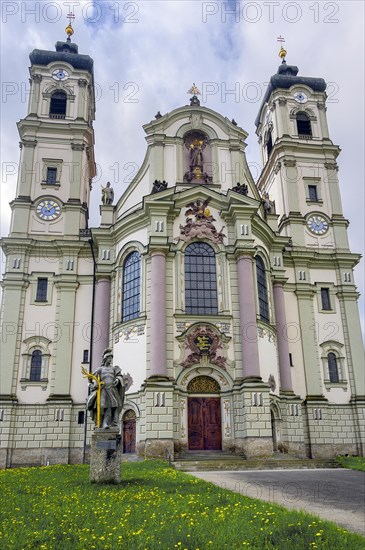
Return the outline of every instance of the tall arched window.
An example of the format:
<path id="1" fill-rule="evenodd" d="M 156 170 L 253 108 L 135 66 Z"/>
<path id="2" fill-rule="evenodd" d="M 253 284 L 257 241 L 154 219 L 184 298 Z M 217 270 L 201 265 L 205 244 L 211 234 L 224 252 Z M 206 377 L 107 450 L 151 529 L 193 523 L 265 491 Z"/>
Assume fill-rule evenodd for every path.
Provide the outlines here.
<path id="1" fill-rule="evenodd" d="M 49 114 L 51 118 L 63 119 L 66 115 L 67 97 L 66 93 L 62 91 L 57 91 L 52 94 L 50 104 L 50 110 Z"/>
<path id="2" fill-rule="evenodd" d="M 339 376 L 336 356 L 333 352 L 329 352 L 327 356 L 328 364 L 329 378 L 330 382 L 334 383 L 338 383 L 339 381 Z"/>
<path id="3" fill-rule="evenodd" d="M 35 350 L 32 354 L 31 359 L 30 374 L 30 378 L 29 376 L 30 381 L 40 381 L 41 379 L 42 358 L 42 354 L 40 350 Z"/>
<path id="4" fill-rule="evenodd" d="M 258 292 L 259 306 L 260 318 L 265 321 L 269 322 L 269 308 L 267 287 L 265 267 L 263 260 L 260 256 L 256 256 L 256 266 L 257 286 Z"/>
<path id="5" fill-rule="evenodd" d="M 266 145 L 267 155 L 269 159 L 269 157 L 273 147 L 272 136 L 272 132 L 270 128 L 266 136 L 266 141 L 265 139 Z"/>
<path id="6" fill-rule="evenodd" d="M 195 242 L 187 246 L 185 253 L 185 305 L 186 313 L 196 315 L 200 314 L 209 315 L 217 315 L 218 311 L 216 269 L 216 262 L 214 250 L 210 245 L 200 242 Z"/>
<path id="7" fill-rule="evenodd" d="M 137 252 L 133 252 L 128 255 L 124 263 L 123 272 L 122 306 L 122 321 L 126 321 L 140 316 L 140 275 L 141 267 L 140 254 Z"/>
<path id="8" fill-rule="evenodd" d="M 298 135 L 301 136 L 312 136 L 312 132 L 310 119 L 308 115 L 306 113 L 302 112 L 298 112 L 296 116 L 297 127 Z"/>

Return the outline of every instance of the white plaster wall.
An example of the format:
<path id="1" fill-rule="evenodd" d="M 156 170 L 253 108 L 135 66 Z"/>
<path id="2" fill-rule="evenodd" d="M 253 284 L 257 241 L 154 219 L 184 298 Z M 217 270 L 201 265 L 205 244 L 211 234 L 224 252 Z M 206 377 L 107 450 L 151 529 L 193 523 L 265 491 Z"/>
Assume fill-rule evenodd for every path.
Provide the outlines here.
<path id="1" fill-rule="evenodd" d="M 276 383 L 276 389 L 275 393 L 278 394 L 280 386 L 280 381 L 278 365 L 277 348 L 274 342 L 269 340 L 269 336 L 266 334 L 262 337 L 258 337 L 259 358 L 260 364 L 260 374 L 264 382 L 267 383 L 270 375 L 274 376 Z"/>
<path id="2" fill-rule="evenodd" d="M 147 227 L 143 227 L 143 228 L 133 232 L 133 242 L 138 242 L 142 244 L 142 245 L 146 245 L 148 241 L 148 232 Z M 126 237 L 125 237 L 119 241 L 116 245 L 116 256 L 117 258 L 119 253 L 123 248 L 124 246 L 131 242 L 131 235 L 130 235 Z"/>
<path id="3" fill-rule="evenodd" d="M 150 183 L 151 176 L 150 175 L 150 168 L 148 168 L 140 180 L 137 185 L 126 199 L 118 205 L 116 216 L 117 219 L 123 215 L 123 213 L 132 208 L 136 205 L 142 202 L 143 197 L 150 194 L 152 187 Z"/>
<path id="4" fill-rule="evenodd" d="M 38 386 L 28 386 L 23 390 L 19 387 L 17 394 L 18 404 L 32 404 L 34 407 L 37 415 L 37 405 L 44 404 L 49 396 L 50 392 L 50 385 L 49 383 L 46 390 L 42 390 L 42 387 Z M 41 407 L 38 412 L 41 413 Z"/>
<path id="5" fill-rule="evenodd" d="M 304 371 L 303 355 L 302 346 L 297 298 L 293 292 L 285 292 L 284 294 L 287 325 L 286 335 L 288 340 L 289 351 L 292 355 L 293 363 L 293 367 L 291 367 L 291 374 L 293 385 L 294 394 L 300 395 L 304 399 L 306 395 L 306 383 Z"/>
<path id="6" fill-rule="evenodd" d="M 133 384 L 127 393 L 131 393 L 139 391 L 146 378 L 146 334 L 141 335 L 133 334 L 127 338 L 123 336 L 120 338 L 119 342 L 114 344 L 113 352 L 114 354 L 114 364 L 119 366 L 122 370 L 123 374 L 129 373 L 133 379 Z"/>
<path id="7" fill-rule="evenodd" d="M 176 149 L 176 145 L 164 145 L 164 179 L 168 182 L 169 186 L 174 186 L 177 180 L 177 168 Z"/>
<path id="8" fill-rule="evenodd" d="M 79 403 L 84 403 L 87 395 L 87 380 L 82 377 L 81 368 L 84 350 L 90 350 L 91 307 L 92 301 L 92 283 L 90 284 L 83 284 L 78 287 L 77 292 L 75 308 L 75 323 L 73 333 L 73 349 L 72 358 L 71 381 L 71 396 L 74 402 Z M 94 370 L 100 365 L 93 365 Z M 84 365 L 88 369 L 88 365 Z"/>
<path id="9" fill-rule="evenodd" d="M 218 150 L 218 161 L 219 179 L 221 186 L 222 192 L 225 192 L 229 189 L 239 181 L 239 170 L 237 166 L 237 173 L 238 174 L 231 174 L 231 170 L 236 168 L 236 167 L 232 168 L 230 151 L 228 147 L 220 147 Z"/>
<path id="10" fill-rule="evenodd" d="M 176 120 L 171 124 L 165 128 L 165 132 L 167 136 L 171 137 L 175 137 L 180 129 L 184 124 L 190 124 L 189 116 L 186 116 L 177 120 Z M 218 125 L 208 116 L 203 114 L 203 124 L 213 129 L 216 133 L 219 139 L 225 140 L 229 139 L 229 135 Z M 200 129 L 204 132 L 204 128 Z"/>

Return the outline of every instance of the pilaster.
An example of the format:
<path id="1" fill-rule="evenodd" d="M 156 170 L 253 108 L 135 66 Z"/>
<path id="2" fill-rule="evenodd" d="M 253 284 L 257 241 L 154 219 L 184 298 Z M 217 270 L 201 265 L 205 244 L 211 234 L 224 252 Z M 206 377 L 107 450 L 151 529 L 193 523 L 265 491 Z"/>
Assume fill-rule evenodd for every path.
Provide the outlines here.
<path id="1" fill-rule="evenodd" d="M 51 394 L 49 399 L 62 398 L 68 398 L 70 393 L 73 345 L 74 339 L 75 317 L 75 311 L 76 293 L 78 285 L 75 279 L 71 280 L 64 279 L 56 282 L 55 285 L 57 289 L 57 308 L 56 321 L 58 332 L 55 344 L 55 357 L 53 378 L 51 388 Z"/>
<path id="2" fill-rule="evenodd" d="M 101 364 L 102 356 L 104 350 L 109 347 L 109 331 L 110 309 L 110 300 L 111 282 L 109 278 L 105 276 L 100 276 L 97 281 L 95 292 L 94 315 L 94 321 L 95 327 L 94 332 L 94 336 L 97 336 L 93 344 L 93 348 L 92 365 L 94 370 Z"/>
<path id="3" fill-rule="evenodd" d="M 16 383 L 19 365 L 19 352 L 22 329 L 25 293 L 29 283 L 23 280 L 11 279 L 6 274 L 2 285 L 3 290 L 2 305 L 2 316 L 1 320 L 2 328 L 0 381 L 0 395 L 9 397 L 16 395 Z"/>
<path id="4" fill-rule="evenodd" d="M 252 378 L 261 379 L 260 374 L 259 356 L 257 332 L 255 296 L 253 272 L 253 260 L 251 255 L 247 254 L 240 254 L 237 259 L 238 283 L 240 310 L 241 348 L 243 368 L 242 372 L 236 374 L 238 378 Z"/>
<path id="5" fill-rule="evenodd" d="M 291 391 L 293 390 L 291 377 L 288 340 L 286 331 L 287 325 L 285 308 L 283 282 L 278 281 L 274 281 L 273 291 L 274 299 L 276 321 L 277 333 L 277 338 L 279 361 L 280 383 L 280 389 L 284 391 Z"/>
<path id="6" fill-rule="evenodd" d="M 150 376 L 167 376 L 167 365 L 166 346 L 167 344 L 166 331 L 166 256 L 163 250 L 153 250 L 151 253 L 151 344 L 151 359 Z"/>
<path id="7" fill-rule="evenodd" d="M 298 300 L 299 317 L 300 321 L 302 349 L 306 383 L 307 396 L 315 396 L 323 398 L 322 391 L 322 387 L 320 371 L 320 360 L 318 350 L 318 344 L 315 329 L 314 331 L 315 323 L 313 304 L 313 299 L 314 293 L 312 288 L 308 285 L 303 285 L 302 288 L 297 288 L 295 292 Z"/>

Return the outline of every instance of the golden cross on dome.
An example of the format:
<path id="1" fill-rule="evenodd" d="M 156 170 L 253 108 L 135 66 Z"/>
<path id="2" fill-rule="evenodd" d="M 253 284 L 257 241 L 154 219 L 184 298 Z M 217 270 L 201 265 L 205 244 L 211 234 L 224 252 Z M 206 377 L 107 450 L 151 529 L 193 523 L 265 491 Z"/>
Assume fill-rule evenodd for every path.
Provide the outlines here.
<path id="1" fill-rule="evenodd" d="M 69 20 L 69 25 L 72 25 L 72 21 L 75 19 L 75 15 L 71 12 L 66 16 Z"/>
<path id="2" fill-rule="evenodd" d="M 283 43 L 285 43 L 285 39 L 280 35 L 277 39 L 277 41 L 281 43 L 281 47 L 278 55 L 282 58 L 283 62 L 285 62 L 285 59 L 287 52 L 283 46 Z"/>
<path id="3" fill-rule="evenodd" d="M 68 25 L 65 30 L 66 33 L 68 38 L 66 39 L 69 41 L 70 41 L 70 37 L 74 34 L 74 31 L 72 26 L 72 22 L 75 18 L 75 15 L 71 12 L 65 17 L 67 17 L 69 21 Z"/>
<path id="4" fill-rule="evenodd" d="M 192 93 L 194 95 L 201 95 L 201 93 L 195 83 L 193 83 L 193 85 L 187 92 L 188 94 Z"/>

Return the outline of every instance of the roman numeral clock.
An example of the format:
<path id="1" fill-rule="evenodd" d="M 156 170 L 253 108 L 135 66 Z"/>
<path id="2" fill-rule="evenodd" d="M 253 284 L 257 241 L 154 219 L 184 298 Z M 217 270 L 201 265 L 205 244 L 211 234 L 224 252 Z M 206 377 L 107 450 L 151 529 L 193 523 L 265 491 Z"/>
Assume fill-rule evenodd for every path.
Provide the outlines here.
<path id="1" fill-rule="evenodd" d="M 39 201 L 35 208 L 36 214 L 38 218 L 44 221 L 52 221 L 56 219 L 60 216 L 61 212 L 61 206 L 59 202 L 54 199 L 48 198 L 50 199 L 43 199 Z"/>

